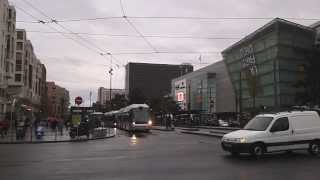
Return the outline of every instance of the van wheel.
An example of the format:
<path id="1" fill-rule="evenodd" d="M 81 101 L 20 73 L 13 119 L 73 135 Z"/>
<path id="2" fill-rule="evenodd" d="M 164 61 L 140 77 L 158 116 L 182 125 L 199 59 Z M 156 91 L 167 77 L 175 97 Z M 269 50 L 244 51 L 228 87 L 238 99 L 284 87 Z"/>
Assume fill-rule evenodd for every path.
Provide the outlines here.
<path id="1" fill-rule="evenodd" d="M 316 156 L 320 155 L 320 143 L 316 141 L 312 142 L 311 142 L 309 146 L 309 153 Z"/>
<path id="2" fill-rule="evenodd" d="M 252 145 L 250 152 L 252 156 L 254 156 L 256 158 L 260 158 L 264 155 L 265 151 L 265 148 L 263 144 L 257 143 L 259 144 L 256 144 Z"/>

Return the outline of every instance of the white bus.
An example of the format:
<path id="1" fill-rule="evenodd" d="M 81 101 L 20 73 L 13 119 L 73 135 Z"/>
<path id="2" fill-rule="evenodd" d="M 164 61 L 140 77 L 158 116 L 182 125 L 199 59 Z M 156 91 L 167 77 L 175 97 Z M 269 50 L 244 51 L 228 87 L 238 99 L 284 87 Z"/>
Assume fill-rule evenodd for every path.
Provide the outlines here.
<path id="1" fill-rule="evenodd" d="M 152 124 L 150 113 L 149 106 L 145 104 L 133 104 L 119 110 L 116 114 L 116 123 L 118 128 L 121 129 L 129 131 L 150 131 Z"/>

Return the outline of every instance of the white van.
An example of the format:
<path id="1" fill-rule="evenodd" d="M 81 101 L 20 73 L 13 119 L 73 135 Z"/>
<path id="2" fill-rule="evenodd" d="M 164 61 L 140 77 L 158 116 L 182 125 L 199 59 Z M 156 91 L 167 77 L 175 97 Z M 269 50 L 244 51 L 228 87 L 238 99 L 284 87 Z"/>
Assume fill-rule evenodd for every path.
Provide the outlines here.
<path id="1" fill-rule="evenodd" d="M 230 152 L 234 155 L 238 155 L 241 153 L 249 153 L 254 156 L 259 157 L 266 153 L 280 151 L 288 151 L 304 149 L 308 150 L 312 155 L 320 155 L 320 121 L 319 114 L 314 111 L 293 111 L 291 112 L 284 112 L 273 114 L 264 114 L 258 115 L 248 122 L 244 129 L 229 133 L 223 136 L 221 144 L 223 149 Z"/>

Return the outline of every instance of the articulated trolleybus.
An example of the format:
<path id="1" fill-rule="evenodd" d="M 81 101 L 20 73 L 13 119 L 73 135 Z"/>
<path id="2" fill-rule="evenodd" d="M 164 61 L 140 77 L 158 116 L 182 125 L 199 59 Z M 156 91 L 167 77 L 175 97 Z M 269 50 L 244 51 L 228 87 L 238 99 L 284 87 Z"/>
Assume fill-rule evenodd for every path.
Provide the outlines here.
<path id="1" fill-rule="evenodd" d="M 118 128 L 129 131 L 146 131 L 146 132 L 150 131 L 152 124 L 150 113 L 149 106 L 145 104 L 133 104 L 119 110 L 116 114 L 116 123 Z"/>

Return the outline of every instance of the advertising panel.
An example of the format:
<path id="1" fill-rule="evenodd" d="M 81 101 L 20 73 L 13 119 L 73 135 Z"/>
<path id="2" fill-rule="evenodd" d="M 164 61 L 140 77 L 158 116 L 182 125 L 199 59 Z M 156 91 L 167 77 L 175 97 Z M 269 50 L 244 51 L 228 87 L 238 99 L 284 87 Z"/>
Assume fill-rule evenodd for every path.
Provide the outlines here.
<path id="1" fill-rule="evenodd" d="M 179 105 L 182 110 L 185 110 L 186 108 L 186 79 L 183 80 L 177 81 L 176 81 L 174 85 L 175 85 L 175 101 L 178 102 Z"/>

